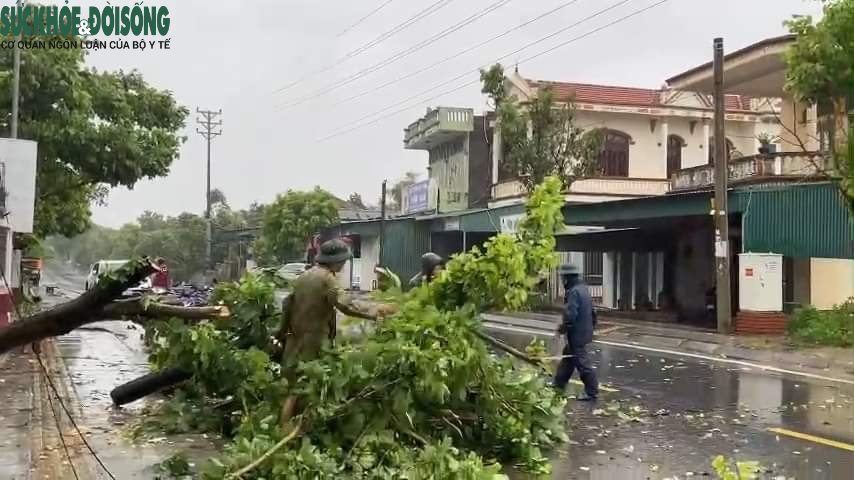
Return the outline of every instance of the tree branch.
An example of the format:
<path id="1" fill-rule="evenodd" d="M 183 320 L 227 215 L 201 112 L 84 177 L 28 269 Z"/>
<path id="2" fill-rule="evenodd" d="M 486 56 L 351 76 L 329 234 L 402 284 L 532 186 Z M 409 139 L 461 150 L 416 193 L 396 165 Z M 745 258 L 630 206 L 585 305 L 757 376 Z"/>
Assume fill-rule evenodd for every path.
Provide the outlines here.
<path id="1" fill-rule="evenodd" d="M 55 308 L 37 313 L 0 330 L 0 353 L 46 338 L 63 335 L 81 326 L 101 319 L 99 312 L 102 307 L 121 295 L 127 289 L 140 283 L 144 278 L 159 270 L 147 257 L 128 263 L 112 274 L 102 277 L 93 289 L 74 299 Z"/>
<path id="2" fill-rule="evenodd" d="M 99 321 L 124 317 L 131 317 L 137 322 L 143 323 L 146 319 L 174 317 L 194 321 L 230 317 L 230 310 L 225 306 L 187 307 L 157 303 L 144 298 L 137 298 L 113 301 L 128 288 L 138 284 L 141 280 L 158 269 L 147 259 L 141 259 L 130 263 L 115 273 L 115 279 L 111 276 L 102 278 L 96 286 L 79 297 L 51 309 L 40 312 L 16 322 L 9 326 L 0 330 L 0 354 L 16 347 L 39 341 L 45 338 L 63 335 L 81 326 Z"/>
<path id="3" fill-rule="evenodd" d="M 248 465 L 242 468 L 236 472 L 225 477 L 230 480 L 239 479 L 244 475 L 256 468 L 286 444 L 298 436 L 302 433 L 302 424 L 300 420 L 292 431 L 285 437 L 268 450 L 257 459 Z"/>

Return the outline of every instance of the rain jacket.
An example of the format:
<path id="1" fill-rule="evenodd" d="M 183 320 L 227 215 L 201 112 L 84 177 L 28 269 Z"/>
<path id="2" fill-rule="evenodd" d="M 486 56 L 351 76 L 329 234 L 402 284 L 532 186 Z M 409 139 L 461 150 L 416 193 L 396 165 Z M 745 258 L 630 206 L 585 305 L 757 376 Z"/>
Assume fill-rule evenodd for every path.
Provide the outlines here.
<path id="1" fill-rule="evenodd" d="M 308 361 L 316 358 L 324 345 L 333 341 L 336 333 L 336 309 L 349 316 L 371 319 L 375 317 L 361 311 L 353 304 L 352 300 L 338 284 L 334 273 L 322 266 L 315 266 L 297 278 L 293 285 L 292 294 L 283 302 L 282 323 L 278 338 L 284 345 L 283 364 L 292 366 L 301 361 Z"/>
<path id="2" fill-rule="evenodd" d="M 577 346 L 587 345 L 593 341 L 593 332 L 597 321 L 591 298 L 586 284 L 579 281 L 569 287 L 565 295 L 566 305 L 563 315 L 562 326 L 561 331 L 567 334 L 569 344 Z"/>

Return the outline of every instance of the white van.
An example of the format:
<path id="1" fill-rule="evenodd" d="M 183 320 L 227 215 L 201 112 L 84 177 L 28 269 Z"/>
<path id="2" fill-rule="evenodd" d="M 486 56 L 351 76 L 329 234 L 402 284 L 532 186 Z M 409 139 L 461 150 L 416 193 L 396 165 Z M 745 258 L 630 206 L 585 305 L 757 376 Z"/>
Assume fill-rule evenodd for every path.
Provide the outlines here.
<path id="1" fill-rule="evenodd" d="M 114 271 L 126 264 L 130 260 L 101 260 L 91 265 L 85 284 L 85 290 L 88 290 L 97 283 L 99 277 L 104 274 Z"/>

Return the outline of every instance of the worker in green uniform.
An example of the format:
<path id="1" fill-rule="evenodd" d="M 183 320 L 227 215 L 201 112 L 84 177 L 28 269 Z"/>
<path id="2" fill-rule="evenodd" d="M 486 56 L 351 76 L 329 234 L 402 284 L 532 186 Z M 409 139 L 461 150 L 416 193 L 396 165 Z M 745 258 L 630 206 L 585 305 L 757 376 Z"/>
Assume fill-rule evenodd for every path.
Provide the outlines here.
<path id="1" fill-rule="evenodd" d="M 299 363 L 316 359 L 324 346 L 332 343 L 336 334 L 336 309 L 349 316 L 367 319 L 374 319 L 395 313 L 397 309 L 395 305 L 379 305 L 376 309 L 376 313 L 370 313 L 358 307 L 339 285 L 336 276 L 352 256 L 348 247 L 341 239 L 334 239 L 323 243 L 315 260 L 316 265 L 298 277 L 293 284 L 292 292 L 283 303 L 282 320 L 279 338 L 284 345 L 283 360 L 282 364 L 285 369 L 285 376 L 292 384 L 296 379 L 296 368 Z M 292 397 L 288 399 L 283 409 L 283 422 L 292 417 L 296 407 L 296 399 Z"/>

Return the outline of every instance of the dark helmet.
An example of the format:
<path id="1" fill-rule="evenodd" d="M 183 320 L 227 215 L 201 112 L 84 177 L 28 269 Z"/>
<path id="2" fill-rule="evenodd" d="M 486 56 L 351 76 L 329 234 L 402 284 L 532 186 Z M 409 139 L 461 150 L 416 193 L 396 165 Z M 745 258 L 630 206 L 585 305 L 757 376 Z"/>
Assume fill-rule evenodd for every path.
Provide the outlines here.
<path id="1" fill-rule="evenodd" d="M 346 261 L 351 258 L 351 253 L 347 244 L 338 238 L 329 240 L 320 245 L 319 252 L 315 259 L 316 262 L 320 264 L 333 264 Z"/>
<path id="2" fill-rule="evenodd" d="M 429 252 L 422 255 L 421 259 L 422 273 L 428 274 L 432 272 L 435 267 L 444 264 L 444 259 L 440 256 L 432 252 Z"/>
<path id="3" fill-rule="evenodd" d="M 579 270 L 575 265 L 569 264 L 563 264 L 559 266 L 558 272 L 561 277 L 568 276 L 577 276 L 580 274 Z"/>

